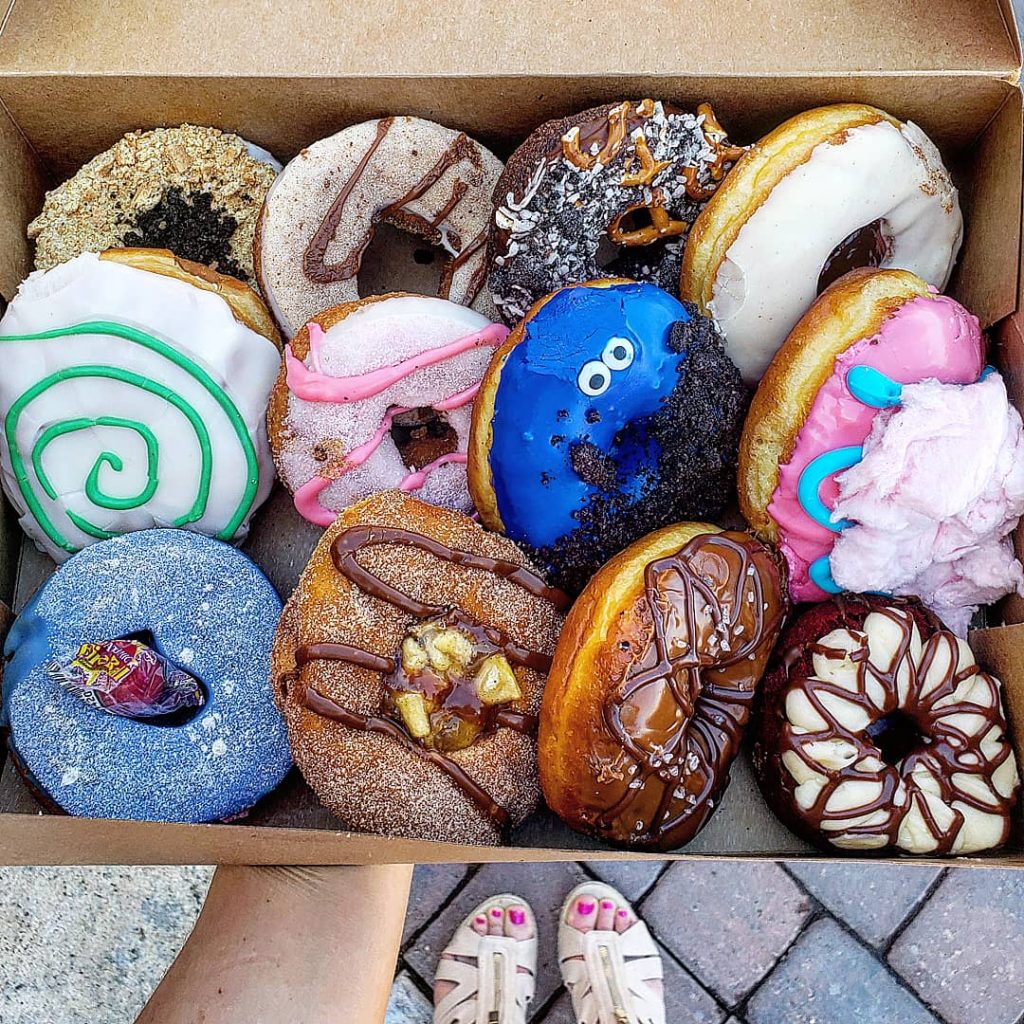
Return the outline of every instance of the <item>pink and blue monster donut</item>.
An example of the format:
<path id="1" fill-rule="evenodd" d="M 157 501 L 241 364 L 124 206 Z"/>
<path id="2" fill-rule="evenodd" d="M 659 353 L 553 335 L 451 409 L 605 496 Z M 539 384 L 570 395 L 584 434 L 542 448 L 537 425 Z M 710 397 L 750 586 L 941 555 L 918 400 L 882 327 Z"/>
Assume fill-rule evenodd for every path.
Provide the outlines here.
<path id="1" fill-rule="evenodd" d="M 483 385 L 487 395 L 474 411 L 472 459 L 486 458 L 485 472 L 470 472 L 474 499 L 485 523 L 527 547 L 563 588 L 578 592 L 601 564 L 645 533 L 674 521 L 714 517 L 722 511 L 733 493 L 737 445 L 747 398 L 741 380 L 710 320 L 654 285 L 616 280 L 563 288 L 535 307 L 496 354 Z"/>
<path id="2" fill-rule="evenodd" d="M 244 554 L 224 543 L 187 531 L 158 529 L 132 533 L 89 546 L 71 558 L 46 581 L 16 621 L 6 640 L 2 714 L 16 762 L 40 794 L 74 816 L 204 823 L 244 813 L 282 780 L 292 764 L 284 723 L 273 702 L 269 682 L 269 654 L 282 604 L 267 578 Z M 171 723 L 118 716 L 89 705 L 52 679 L 46 663 L 73 658 L 81 644 L 142 635 L 164 658 L 197 679 L 207 700 L 187 721 L 176 715 Z"/>

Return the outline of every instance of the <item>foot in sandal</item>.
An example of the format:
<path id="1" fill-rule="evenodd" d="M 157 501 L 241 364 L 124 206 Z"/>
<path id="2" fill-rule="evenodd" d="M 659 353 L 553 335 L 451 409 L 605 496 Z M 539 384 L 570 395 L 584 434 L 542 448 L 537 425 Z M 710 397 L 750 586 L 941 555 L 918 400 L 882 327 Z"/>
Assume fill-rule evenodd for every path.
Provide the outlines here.
<path id="1" fill-rule="evenodd" d="M 449 944 L 442 953 L 437 969 L 434 991 L 434 1024 L 525 1024 L 528 1004 L 534 996 L 537 952 L 536 923 L 530 906 L 514 895 L 506 894 L 489 898 L 468 915 L 456 930 Z"/>
<path id="2" fill-rule="evenodd" d="M 628 902 L 615 889 L 603 883 L 589 882 L 575 888 L 566 899 L 559 920 L 559 961 L 578 1024 L 665 1024 L 661 955 L 644 923 L 638 920 Z"/>

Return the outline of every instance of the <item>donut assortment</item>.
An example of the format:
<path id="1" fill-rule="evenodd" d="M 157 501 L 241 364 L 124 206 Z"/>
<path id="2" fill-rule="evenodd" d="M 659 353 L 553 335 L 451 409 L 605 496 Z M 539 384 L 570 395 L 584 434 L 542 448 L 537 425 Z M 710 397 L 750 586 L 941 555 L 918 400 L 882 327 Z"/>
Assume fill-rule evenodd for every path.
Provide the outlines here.
<path id="1" fill-rule="evenodd" d="M 47 809 L 78 815 L 190 822 L 234 821 L 272 791 L 293 765 L 339 828 L 482 846 L 518 841 L 542 805 L 593 842 L 669 852 L 692 841 L 727 796 L 730 772 L 747 744 L 766 805 L 799 837 L 829 853 L 966 855 L 1006 844 L 1020 786 L 1002 684 L 977 661 L 966 638 L 978 609 L 1024 588 L 1011 537 L 1024 513 L 1024 428 L 974 315 L 944 293 L 964 234 L 957 192 L 935 146 L 916 125 L 860 103 L 799 113 L 747 147 L 730 138 L 709 104 L 626 98 L 542 124 L 503 162 L 465 132 L 412 116 L 386 115 L 312 142 L 286 165 L 233 134 L 190 125 L 131 133 L 51 192 L 29 228 L 37 263 L 0 320 L 0 480 L 27 536 L 59 565 L 19 614 L 6 640 L 1 711 L 14 766 Z M 275 527 L 270 543 L 314 548 L 284 605 L 259 568 L 238 550 L 277 476 L 304 530 Z M 401 278 L 398 250 L 369 247 L 383 224 L 442 254 L 436 292 L 372 294 L 381 258 Z"/>

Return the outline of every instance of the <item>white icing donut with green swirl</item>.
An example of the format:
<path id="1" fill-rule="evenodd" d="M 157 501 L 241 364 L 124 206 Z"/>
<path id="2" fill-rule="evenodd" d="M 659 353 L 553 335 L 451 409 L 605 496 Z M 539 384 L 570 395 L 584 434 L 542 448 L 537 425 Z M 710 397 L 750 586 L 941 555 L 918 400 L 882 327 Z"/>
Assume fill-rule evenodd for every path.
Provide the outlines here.
<path id="1" fill-rule="evenodd" d="M 274 472 L 265 431 L 265 410 L 281 357 L 274 343 L 237 319 L 225 298 L 184 281 L 86 253 L 49 271 L 32 273 L 23 283 L 0 323 L 0 467 L 4 491 L 20 514 L 21 525 L 38 546 L 59 561 L 97 540 L 150 527 L 182 527 L 231 542 L 245 537 L 251 514 L 269 494 Z"/>

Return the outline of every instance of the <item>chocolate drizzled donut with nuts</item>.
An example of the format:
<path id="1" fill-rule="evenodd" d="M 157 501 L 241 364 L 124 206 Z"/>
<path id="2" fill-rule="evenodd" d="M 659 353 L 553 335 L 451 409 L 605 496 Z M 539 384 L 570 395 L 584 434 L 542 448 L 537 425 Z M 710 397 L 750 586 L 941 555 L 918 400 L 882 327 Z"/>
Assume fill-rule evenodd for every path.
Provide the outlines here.
<path id="1" fill-rule="evenodd" d="M 495 844 L 536 808 L 539 796 L 534 735 L 543 687 L 568 599 L 537 576 L 511 541 L 486 533 L 467 517 L 432 506 L 397 492 L 383 492 L 350 507 L 325 533 L 282 616 L 271 659 L 275 697 L 286 719 L 296 763 L 324 805 L 352 829 L 446 841 Z"/>
<path id="2" fill-rule="evenodd" d="M 696 115 L 650 99 L 594 107 L 571 117 L 550 121 L 536 129 L 510 158 L 496 186 L 488 246 L 489 282 L 494 302 L 507 324 L 516 323 L 539 298 L 568 284 L 612 276 L 652 282 L 677 295 L 682 248 L 692 223 L 744 148 L 731 145 L 708 103 L 699 105 Z"/>
<path id="3" fill-rule="evenodd" d="M 1000 681 L 981 670 L 968 644 L 948 631 L 916 600 L 866 595 L 843 595 L 808 610 L 785 632 L 765 679 L 754 754 L 755 769 L 767 801 L 790 828 L 824 849 L 862 853 L 892 851 L 922 855 L 971 853 L 998 847 L 1007 840 L 1019 783 L 1016 761 L 1007 733 Z"/>

